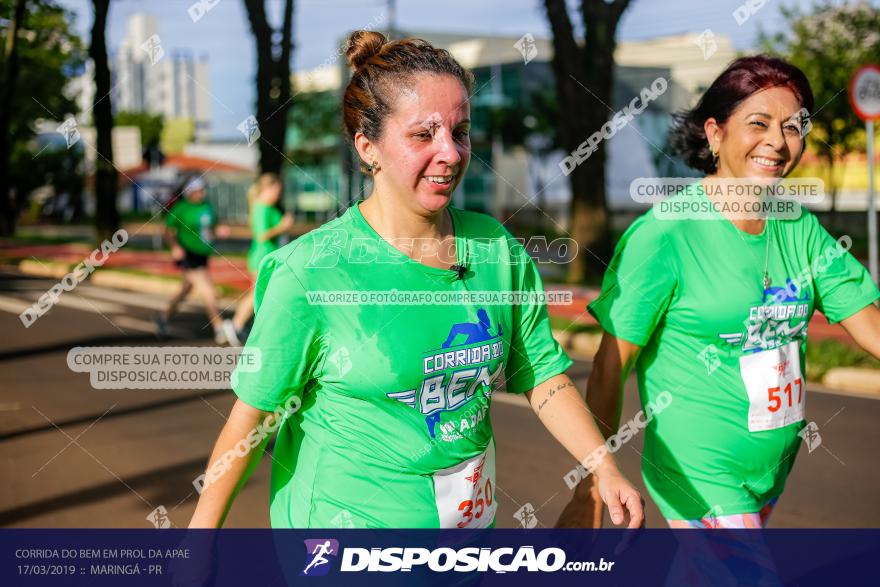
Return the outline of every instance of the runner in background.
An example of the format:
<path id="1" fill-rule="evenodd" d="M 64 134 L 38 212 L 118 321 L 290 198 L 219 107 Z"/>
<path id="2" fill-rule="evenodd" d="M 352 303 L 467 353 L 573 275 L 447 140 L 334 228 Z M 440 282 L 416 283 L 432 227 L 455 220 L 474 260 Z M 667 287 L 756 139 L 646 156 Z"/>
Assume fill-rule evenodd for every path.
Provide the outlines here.
<path id="1" fill-rule="evenodd" d="M 708 174 L 689 189 L 662 202 L 667 209 L 707 211 L 708 217 L 660 216 L 657 205 L 635 221 L 623 235 L 603 279 L 601 295 L 587 307 L 605 330 L 587 387 L 587 401 L 607 436 L 619 426 L 623 384 L 630 369 L 636 369 L 642 406 L 669 392 L 672 401 L 645 428 L 642 474 L 651 495 L 672 528 L 759 528 L 765 526 L 795 461 L 805 426 L 807 326 L 815 309 L 823 312 L 831 324 L 839 322 L 862 348 L 880 358 L 880 310 L 874 305 L 880 294 L 865 268 L 821 226 L 815 215 L 802 206 L 798 218 L 779 217 L 743 218 L 742 211 L 759 209 L 767 201 L 736 189 L 738 178 L 757 186 L 775 182 L 793 172 L 803 152 L 809 111 L 813 108 L 813 94 L 803 71 L 780 59 L 758 55 L 735 60 L 711 85 L 694 109 L 680 114 L 669 138 L 672 146 L 690 166 Z M 601 526 L 601 506 L 588 478 L 581 483 L 559 522 L 559 526 Z"/>
<path id="2" fill-rule="evenodd" d="M 252 232 L 252 240 L 248 255 L 247 266 L 255 284 L 260 263 L 266 255 L 278 249 L 280 239 L 293 225 L 293 216 L 289 213 L 282 214 L 277 205 L 281 197 L 283 186 L 277 174 L 264 172 L 250 188 L 247 193 L 249 213 L 249 220 Z M 254 314 L 254 289 L 252 285 L 238 305 L 232 320 L 223 320 L 224 333 L 231 346 L 240 346 L 246 337 L 244 331 L 247 323 Z"/>
<path id="3" fill-rule="evenodd" d="M 206 199 L 206 184 L 201 178 L 192 178 L 183 182 L 172 202 L 165 220 L 165 241 L 171 249 L 172 258 L 182 271 L 181 289 L 170 301 L 166 310 L 155 314 L 154 318 L 159 336 L 167 336 L 169 322 L 176 314 L 180 305 L 193 289 L 204 303 L 206 313 L 213 328 L 215 344 L 221 345 L 229 343 L 223 331 L 223 322 L 219 314 L 216 291 L 208 270 L 209 257 L 216 251 L 213 244 L 215 236 L 226 236 L 230 233 L 227 227 L 218 225 L 217 218 L 212 206 Z"/>

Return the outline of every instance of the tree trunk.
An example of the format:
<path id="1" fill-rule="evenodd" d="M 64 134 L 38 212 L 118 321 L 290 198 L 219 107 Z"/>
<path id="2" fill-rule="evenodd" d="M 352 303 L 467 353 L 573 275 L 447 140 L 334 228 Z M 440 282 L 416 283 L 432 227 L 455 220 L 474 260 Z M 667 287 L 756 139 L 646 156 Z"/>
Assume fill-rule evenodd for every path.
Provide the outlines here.
<path id="1" fill-rule="evenodd" d="M 99 241 L 107 239 L 119 228 L 119 216 L 116 205 L 117 195 L 117 171 L 113 163 L 112 137 L 113 121 L 111 102 L 111 81 L 106 44 L 105 32 L 110 0 L 93 0 L 95 16 L 91 32 L 89 55 L 94 63 L 95 94 L 92 114 L 96 131 L 96 148 L 94 188 L 96 201 L 95 224 Z"/>
<path id="2" fill-rule="evenodd" d="M 281 39 L 280 44 L 274 44 L 272 39 L 275 32 L 268 23 L 263 0 L 244 0 L 255 42 L 257 53 L 257 68 L 256 79 L 257 91 L 256 112 L 255 116 L 258 122 L 261 136 L 259 142 L 261 172 L 280 174 L 285 158 L 285 141 L 289 109 L 291 104 L 290 62 L 292 49 L 292 22 L 294 6 L 293 0 L 285 0 L 284 15 L 280 33 Z"/>
<path id="3" fill-rule="evenodd" d="M 8 25 L 5 51 L 2 84 L 0 84 L 0 236 L 6 236 L 14 234 L 18 211 L 10 197 L 10 189 L 9 172 L 12 142 L 9 133 L 11 119 L 12 107 L 19 67 L 18 60 L 18 32 L 21 27 L 24 18 L 25 0 L 17 0 L 12 19 Z"/>
<path id="4" fill-rule="evenodd" d="M 553 64 L 562 125 L 560 136 L 561 147 L 570 154 L 593 133 L 598 131 L 613 114 L 612 102 L 615 37 L 617 23 L 630 0 L 620 0 L 610 3 L 600 0 L 584 0 L 581 7 L 586 36 L 582 46 L 576 42 L 564 0 L 544 0 L 553 35 L 554 55 Z M 579 246 L 578 256 L 569 264 L 567 280 L 579 284 L 589 279 L 599 281 L 612 255 L 611 234 L 605 186 L 605 146 L 602 140 L 594 152 L 569 174 L 571 192 L 570 213 L 570 233 Z"/>

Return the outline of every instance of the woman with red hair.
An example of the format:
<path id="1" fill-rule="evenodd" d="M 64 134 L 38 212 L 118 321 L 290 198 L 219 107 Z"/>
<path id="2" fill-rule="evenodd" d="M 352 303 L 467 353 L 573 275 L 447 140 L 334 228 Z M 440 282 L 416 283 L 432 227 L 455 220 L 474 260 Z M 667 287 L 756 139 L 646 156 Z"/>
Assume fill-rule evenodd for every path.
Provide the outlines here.
<path id="1" fill-rule="evenodd" d="M 643 406 L 668 393 L 668 405 L 647 422 L 642 469 L 647 488 L 671 527 L 762 527 L 783 490 L 805 432 L 806 379 L 804 366 L 807 326 L 814 310 L 822 311 L 831 323 L 840 322 L 862 348 L 880 357 L 880 312 L 874 304 L 880 293 L 863 266 L 849 252 L 848 236 L 835 241 L 806 208 L 790 215 L 746 213 L 774 204 L 766 196 L 765 186 L 778 184 L 794 170 L 803 152 L 813 98 L 808 80 L 798 68 L 778 58 L 758 56 L 737 59 L 713 82 L 694 109 L 677 115 L 670 145 L 691 166 L 707 175 L 637 219 L 622 236 L 604 279 L 601 295 L 587 307 L 605 330 L 588 384 L 587 401 L 607 435 L 618 426 L 623 381 L 634 366 Z M 560 522 L 567 526 L 601 522 L 601 512 L 584 482 Z"/>

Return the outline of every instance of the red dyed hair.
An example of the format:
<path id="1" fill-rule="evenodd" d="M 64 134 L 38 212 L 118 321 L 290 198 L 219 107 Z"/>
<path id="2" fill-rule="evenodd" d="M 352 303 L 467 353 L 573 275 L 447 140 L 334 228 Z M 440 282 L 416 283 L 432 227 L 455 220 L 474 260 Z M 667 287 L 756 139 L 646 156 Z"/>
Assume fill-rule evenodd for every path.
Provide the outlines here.
<path id="1" fill-rule="evenodd" d="M 681 156 L 689 166 L 707 173 L 714 173 L 716 165 L 704 129 L 704 122 L 712 116 L 722 125 L 742 101 L 759 91 L 774 87 L 785 87 L 791 90 L 804 108 L 810 113 L 814 106 L 814 97 L 808 80 L 801 70 L 785 60 L 766 55 L 737 58 L 717 77 L 703 95 L 694 109 L 675 114 L 669 137 L 669 143 L 672 151 Z"/>

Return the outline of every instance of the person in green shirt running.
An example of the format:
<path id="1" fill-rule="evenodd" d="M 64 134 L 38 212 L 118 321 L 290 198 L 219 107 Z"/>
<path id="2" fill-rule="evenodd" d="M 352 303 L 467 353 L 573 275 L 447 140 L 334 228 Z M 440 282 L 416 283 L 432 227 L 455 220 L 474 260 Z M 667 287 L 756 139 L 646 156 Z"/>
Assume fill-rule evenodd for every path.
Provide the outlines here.
<path id="1" fill-rule="evenodd" d="M 472 76 L 446 52 L 416 38 L 391 42 L 377 32 L 357 31 L 351 35 L 346 56 L 354 71 L 342 99 L 346 130 L 372 180 L 372 194 L 337 218 L 265 257 L 256 286 L 256 321 L 232 381 L 237 400 L 215 446 L 204 476 L 195 484 L 202 493 L 189 527 L 218 527 L 275 429 L 270 514 L 272 527 L 445 528 L 481 528 L 493 526 L 498 502 L 495 448 L 488 408 L 503 379 L 509 393 L 524 394 L 541 421 L 575 458 L 582 459 L 602 446 L 602 436 L 566 371 L 572 363 L 552 337 L 539 273 L 524 248 L 492 217 L 451 207 L 452 194 L 464 176 L 470 157 L 469 123 Z M 637 527 L 644 522 L 640 495 L 619 471 L 610 454 L 598 462 L 599 490 L 614 523 Z"/>
<path id="2" fill-rule="evenodd" d="M 768 201 L 740 188 L 777 182 L 792 172 L 801 157 L 814 97 L 804 73 L 776 57 L 757 56 L 737 59 L 715 80 L 694 109 L 678 116 L 670 142 L 689 165 L 706 173 L 707 178 L 657 205 L 634 222 L 621 238 L 604 278 L 600 296 L 587 307 L 605 330 L 587 387 L 587 400 L 607 436 L 618 427 L 623 380 L 634 366 L 643 405 L 668 393 L 668 405 L 649 421 L 645 429 L 642 475 L 651 495 L 671 527 L 763 528 L 786 483 L 800 445 L 816 428 L 806 417 L 807 385 L 804 366 L 808 324 L 814 311 L 822 311 L 831 323 L 840 323 L 867 352 L 880 357 L 880 311 L 875 305 L 880 293 L 865 268 L 848 252 L 849 238 L 833 239 L 806 208 L 795 215 L 746 215 Z M 582 481 L 559 523 L 564 526 L 600 526 L 601 514 L 591 479 Z M 676 215 L 669 210 L 703 211 Z"/>
<path id="3" fill-rule="evenodd" d="M 277 205 L 282 193 L 282 182 L 276 173 L 263 173 L 248 191 L 249 217 L 252 233 L 252 240 L 247 259 L 247 265 L 255 283 L 260 264 L 265 256 L 278 249 L 280 236 L 286 233 L 293 226 L 293 218 L 290 213 L 282 214 Z M 253 286 L 238 304 L 232 320 L 223 321 L 224 332 L 230 344 L 234 346 L 240 346 L 245 337 L 243 333 L 246 324 L 254 314 L 254 291 Z"/>
<path id="4" fill-rule="evenodd" d="M 228 227 L 219 225 L 213 208 L 206 198 L 206 186 L 202 178 L 193 178 L 185 181 L 179 191 L 181 197 L 169 207 L 165 221 L 165 240 L 170 248 L 175 263 L 183 272 L 181 289 L 170 301 L 165 311 L 157 313 L 153 316 L 159 336 L 167 336 L 168 323 L 177 312 L 180 304 L 194 289 L 200 296 L 214 331 L 215 344 L 221 345 L 229 343 L 223 331 L 223 322 L 218 309 L 216 292 L 208 268 L 208 261 L 214 250 L 214 235 L 223 236 L 230 234 Z"/>

